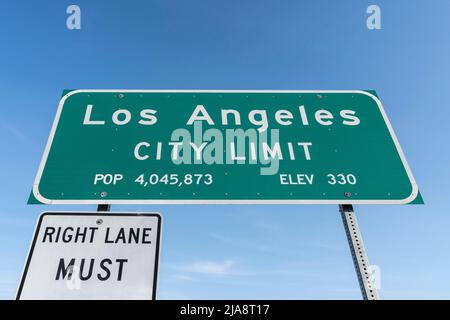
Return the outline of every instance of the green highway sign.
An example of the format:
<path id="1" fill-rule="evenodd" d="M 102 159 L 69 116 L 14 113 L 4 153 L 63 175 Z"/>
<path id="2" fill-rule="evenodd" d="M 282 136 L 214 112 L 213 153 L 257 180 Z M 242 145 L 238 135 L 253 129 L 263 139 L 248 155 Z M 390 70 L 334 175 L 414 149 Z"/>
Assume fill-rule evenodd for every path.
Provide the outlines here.
<path id="1" fill-rule="evenodd" d="M 75 90 L 64 91 L 33 187 L 34 201 L 47 204 L 158 204 L 163 203 L 228 204 L 408 204 L 421 199 L 413 176 L 381 103 L 374 91 L 234 91 L 212 90 Z"/>

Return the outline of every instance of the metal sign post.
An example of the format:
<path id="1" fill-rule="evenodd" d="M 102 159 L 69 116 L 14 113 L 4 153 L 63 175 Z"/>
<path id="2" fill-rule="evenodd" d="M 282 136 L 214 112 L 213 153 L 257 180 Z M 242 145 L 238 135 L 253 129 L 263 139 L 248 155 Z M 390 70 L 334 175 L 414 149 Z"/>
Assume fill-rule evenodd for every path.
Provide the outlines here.
<path id="1" fill-rule="evenodd" d="M 362 294 L 364 300 L 377 300 L 379 299 L 377 291 L 371 280 L 371 273 L 369 261 L 365 250 L 360 230 L 357 221 L 355 213 L 352 205 L 339 205 L 339 209 L 343 222 L 348 241 L 354 264 L 361 290 Z"/>

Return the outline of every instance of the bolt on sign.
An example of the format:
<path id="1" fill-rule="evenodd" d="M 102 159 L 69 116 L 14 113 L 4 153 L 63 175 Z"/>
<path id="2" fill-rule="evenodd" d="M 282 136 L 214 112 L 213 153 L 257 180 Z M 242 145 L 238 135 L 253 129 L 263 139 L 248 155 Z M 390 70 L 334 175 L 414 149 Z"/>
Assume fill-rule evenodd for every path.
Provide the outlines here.
<path id="1" fill-rule="evenodd" d="M 404 204 L 422 201 L 414 178 L 381 103 L 374 91 L 255 91 L 127 90 L 76 90 L 64 92 L 33 187 L 31 201 L 47 204 L 155 204 L 159 203 L 310 204 Z"/>
<path id="2" fill-rule="evenodd" d="M 103 214 L 96 212 L 86 213 L 63 212 L 59 213 L 44 213 L 40 216 L 17 294 L 17 299 L 103 299 L 155 299 L 156 291 L 161 230 L 161 215 L 154 213 L 150 214 L 114 213 Z"/>

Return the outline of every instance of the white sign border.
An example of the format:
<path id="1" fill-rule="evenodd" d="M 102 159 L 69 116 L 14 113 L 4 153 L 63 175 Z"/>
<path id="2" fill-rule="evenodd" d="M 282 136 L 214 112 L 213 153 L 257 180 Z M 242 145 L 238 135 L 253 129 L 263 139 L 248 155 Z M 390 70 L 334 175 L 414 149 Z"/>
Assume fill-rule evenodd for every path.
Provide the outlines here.
<path id="1" fill-rule="evenodd" d="M 152 300 L 156 300 L 157 298 L 158 278 L 160 262 L 160 257 L 162 241 L 162 215 L 158 212 L 113 212 L 91 211 L 45 211 L 40 214 L 36 223 L 32 240 L 29 247 L 27 257 L 22 272 L 18 288 L 16 292 L 16 300 L 21 300 L 20 297 L 23 287 L 25 283 L 27 274 L 31 261 L 37 238 L 39 234 L 40 227 L 45 216 L 52 216 L 56 215 L 67 216 L 73 215 L 92 216 L 112 217 L 117 216 L 154 216 L 158 218 L 158 228 L 156 238 L 155 261 L 155 265 L 153 279 L 153 283 Z"/>
<path id="2" fill-rule="evenodd" d="M 33 186 L 33 194 L 36 199 L 44 204 L 407 204 L 413 201 L 418 195 L 418 187 L 390 122 L 384 110 L 381 102 L 377 97 L 370 93 L 362 90 L 170 90 L 108 89 L 78 89 L 65 94 L 60 100 L 57 111 L 46 146 L 40 164 Z M 128 93 L 300 93 L 298 94 L 309 93 L 323 94 L 330 93 L 350 93 L 367 95 L 375 101 L 382 115 L 406 171 L 412 187 L 412 192 L 406 199 L 384 200 L 353 200 L 349 199 L 335 200 L 287 200 L 283 199 L 277 200 L 227 200 L 223 199 L 213 200 L 151 200 L 147 199 L 139 200 L 110 200 L 106 199 L 78 200 L 68 200 L 48 199 L 41 195 L 39 191 L 39 185 L 42 175 L 57 127 L 64 103 L 69 97 L 78 93 L 93 93 L 105 92 Z"/>

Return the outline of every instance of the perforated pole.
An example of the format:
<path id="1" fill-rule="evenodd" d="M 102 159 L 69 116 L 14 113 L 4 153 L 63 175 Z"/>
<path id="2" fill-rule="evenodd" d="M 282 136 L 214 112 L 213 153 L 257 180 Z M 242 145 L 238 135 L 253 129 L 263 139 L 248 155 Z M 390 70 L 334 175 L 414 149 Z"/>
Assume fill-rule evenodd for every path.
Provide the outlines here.
<path id="1" fill-rule="evenodd" d="M 361 234 L 352 205 L 339 205 L 339 210 L 341 214 L 349 245 L 362 294 L 364 300 L 379 300 L 377 290 L 371 281 L 370 265 L 364 246 Z"/>

